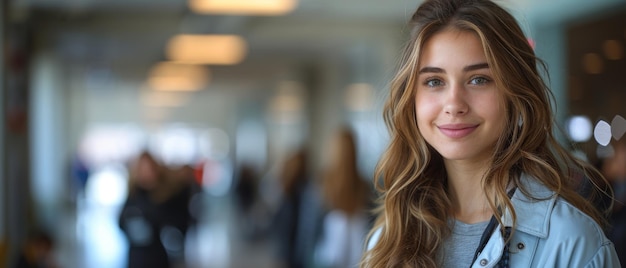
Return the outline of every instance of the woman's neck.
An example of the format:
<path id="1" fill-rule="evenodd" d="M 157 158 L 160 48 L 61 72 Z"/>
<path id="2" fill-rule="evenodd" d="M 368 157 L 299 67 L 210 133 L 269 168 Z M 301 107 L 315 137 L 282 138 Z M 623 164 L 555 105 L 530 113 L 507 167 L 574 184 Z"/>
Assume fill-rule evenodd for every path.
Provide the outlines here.
<path id="1" fill-rule="evenodd" d="M 486 221 L 493 215 L 483 189 L 481 182 L 487 170 L 486 165 L 456 161 L 445 161 L 445 165 L 448 179 L 448 193 L 452 203 L 452 214 L 459 221 L 467 223 L 474 223 Z"/>

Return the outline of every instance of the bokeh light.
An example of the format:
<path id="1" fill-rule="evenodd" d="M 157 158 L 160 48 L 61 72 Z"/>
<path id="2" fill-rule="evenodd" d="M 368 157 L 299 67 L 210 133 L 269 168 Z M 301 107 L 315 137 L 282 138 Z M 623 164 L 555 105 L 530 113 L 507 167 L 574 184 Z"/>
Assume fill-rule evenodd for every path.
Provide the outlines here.
<path id="1" fill-rule="evenodd" d="M 612 136 L 611 131 L 611 126 L 606 122 L 602 120 L 597 123 L 595 128 L 594 131 L 594 135 L 595 139 L 599 144 L 603 146 L 607 146 L 610 142 Z"/>
<path id="2" fill-rule="evenodd" d="M 616 115 L 613 119 L 611 123 L 611 133 L 614 139 L 616 140 L 620 140 L 626 132 L 626 119 L 619 115 Z"/>
<path id="3" fill-rule="evenodd" d="M 567 128 L 571 139 L 576 142 L 584 142 L 590 139 L 592 135 L 592 124 L 589 118 L 585 116 L 572 116 L 567 123 Z"/>
<path id="4" fill-rule="evenodd" d="M 124 201 L 127 195 L 127 171 L 123 166 L 115 164 L 108 165 L 96 171 L 89 179 L 86 187 L 86 197 L 92 202 L 101 205 L 110 206 L 121 205 Z"/>
<path id="5" fill-rule="evenodd" d="M 606 58 L 610 60 L 617 60 L 622 59 L 623 55 L 623 47 L 622 43 L 617 40 L 606 40 L 603 44 L 603 50 L 605 57 Z"/>
<path id="6" fill-rule="evenodd" d="M 588 53 L 584 55 L 583 60 L 583 67 L 585 71 L 589 74 L 599 74 L 603 72 L 604 68 L 604 64 L 601 57 L 598 54 L 594 53 Z"/>
<path id="7" fill-rule="evenodd" d="M 604 159 L 610 157 L 614 154 L 614 148 L 610 145 L 606 146 L 598 145 L 596 148 L 596 154 L 598 158 Z"/>

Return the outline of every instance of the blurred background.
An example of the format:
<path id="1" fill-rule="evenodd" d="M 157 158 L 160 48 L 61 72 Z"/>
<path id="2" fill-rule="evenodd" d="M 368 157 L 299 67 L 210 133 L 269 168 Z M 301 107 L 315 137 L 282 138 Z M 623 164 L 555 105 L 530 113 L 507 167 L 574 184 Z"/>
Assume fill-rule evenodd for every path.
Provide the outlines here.
<path id="1" fill-rule="evenodd" d="M 142 256 L 158 259 L 145 244 L 154 241 L 172 267 L 347 267 L 332 252 L 344 252 L 341 247 L 356 247 L 372 218 L 367 214 L 373 195 L 370 190 L 342 193 L 354 202 L 326 193 L 328 177 L 355 177 L 370 184 L 373 170 L 388 138 L 381 114 L 387 86 L 407 33 L 406 22 L 421 0 L 394 0 L 3 0 L 0 9 L 0 89 L 0 151 L 0 267 L 15 267 L 16 262 L 43 261 L 51 267 L 125 267 L 130 259 Z M 537 53 L 548 64 L 562 140 L 583 158 L 600 167 L 613 156 L 626 128 L 626 60 L 626 2 L 622 0 L 502 0 L 503 4 L 519 19 Z M 140 163 L 142 153 L 155 162 L 144 169 Z M 179 225 L 163 223 L 169 218 L 187 219 Z M 332 241 L 333 235 L 352 235 L 341 243 Z M 146 233 L 144 226 L 153 226 L 156 233 Z M 343 226 L 336 231 L 330 231 L 331 226 Z M 359 185 L 340 189 L 362 189 Z"/>

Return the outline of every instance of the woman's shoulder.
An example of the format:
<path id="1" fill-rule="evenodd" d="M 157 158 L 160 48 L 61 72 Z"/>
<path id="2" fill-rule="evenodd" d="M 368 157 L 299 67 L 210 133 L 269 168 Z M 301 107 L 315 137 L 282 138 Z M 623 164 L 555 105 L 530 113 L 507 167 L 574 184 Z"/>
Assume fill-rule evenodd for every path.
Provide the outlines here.
<path id="1" fill-rule="evenodd" d="M 587 243 L 595 242 L 601 244 L 608 242 L 603 230 L 598 223 L 585 213 L 559 196 L 557 197 L 554 204 L 554 207 L 550 216 L 551 236 L 558 234 L 567 237 L 573 237 L 578 236 L 585 237 Z"/>
<path id="2" fill-rule="evenodd" d="M 537 181 L 528 178 L 525 182 L 525 191 L 516 191 L 512 199 L 512 201 L 517 217 L 517 230 L 546 239 L 557 241 L 580 241 L 585 243 L 590 246 L 599 247 L 610 242 L 599 224 L 588 215 Z"/>
<path id="3" fill-rule="evenodd" d="M 531 242 L 528 238 L 535 241 L 537 255 L 533 263 L 539 264 L 543 267 L 581 267 L 586 264 L 595 267 L 619 267 L 617 256 L 612 243 L 606 236 L 600 225 L 588 215 L 538 182 L 530 182 L 534 185 L 524 193 L 518 190 L 512 199 L 517 216 L 516 237 L 521 241 Z M 529 196 L 537 193 L 541 198 Z M 565 262 L 570 265 L 562 266 Z M 593 266 L 594 262 L 600 266 Z"/>

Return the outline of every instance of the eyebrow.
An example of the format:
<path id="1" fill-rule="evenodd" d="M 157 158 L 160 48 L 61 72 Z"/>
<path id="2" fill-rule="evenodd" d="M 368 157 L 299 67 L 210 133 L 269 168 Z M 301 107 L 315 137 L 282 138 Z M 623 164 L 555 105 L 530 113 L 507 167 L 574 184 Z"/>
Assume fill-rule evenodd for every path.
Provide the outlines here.
<path id="1" fill-rule="evenodd" d="M 485 69 L 489 68 L 489 64 L 487 63 L 477 63 L 479 64 L 475 64 L 464 67 L 462 71 L 467 72 L 481 69 Z M 430 67 L 426 66 L 421 69 L 420 70 L 418 74 L 427 73 L 445 73 L 445 70 L 441 68 L 435 67 Z"/>
<path id="2" fill-rule="evenodd" d="M 480 63 L 478 64 L 470 65 L 463 68 L 463 71 L 466 72 L 467 72 L 480 69 L 488 69 L 489 67 L 488 63 Z"/>

